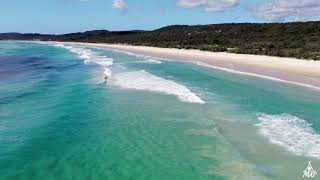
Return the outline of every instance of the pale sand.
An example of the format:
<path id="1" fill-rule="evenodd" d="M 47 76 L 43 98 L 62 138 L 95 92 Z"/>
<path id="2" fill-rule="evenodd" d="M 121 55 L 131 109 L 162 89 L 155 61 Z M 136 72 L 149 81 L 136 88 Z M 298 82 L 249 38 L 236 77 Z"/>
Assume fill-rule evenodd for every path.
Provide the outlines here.
<path id="1" fill-rule="evenodd" d="M 187 61 L 200 65 L 231 72 L 241 74 L 260 77 L 261 78 L 269 79 L 302 86 L 320 90 L 320 62 L 309 60 L 302 60 L 291 58 L 286 58 L 256 55 L 236 54 L 221 52 L 212 52 L 196 50 L 177 49 L 169 48 L 162 48 L 142 46 L 138 46 L 114 44 L 79 43 L 71 43 L 76 44 L 107 49 L 112 49 L 124 51 L 140 55 L 176 60 Z"/>

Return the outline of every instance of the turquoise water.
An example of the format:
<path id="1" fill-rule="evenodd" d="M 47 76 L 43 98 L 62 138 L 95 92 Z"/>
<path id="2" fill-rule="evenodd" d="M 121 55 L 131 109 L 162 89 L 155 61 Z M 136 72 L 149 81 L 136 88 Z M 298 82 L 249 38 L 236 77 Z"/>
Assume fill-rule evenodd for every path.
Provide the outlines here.
<path id="1" fill-rule="evenodd" d="M 128 53 L 63 44 L 52 44 L 1 41 L 0 49 L 0 179 L 115 179 L 120 180 L 139 179 L 182 179 L 300 179 L 309 160 L 315 169 L 320 169 L 320 93 L 314 90 L 247 76 L 238 75 L 181 62 L 135 55 Z"/>

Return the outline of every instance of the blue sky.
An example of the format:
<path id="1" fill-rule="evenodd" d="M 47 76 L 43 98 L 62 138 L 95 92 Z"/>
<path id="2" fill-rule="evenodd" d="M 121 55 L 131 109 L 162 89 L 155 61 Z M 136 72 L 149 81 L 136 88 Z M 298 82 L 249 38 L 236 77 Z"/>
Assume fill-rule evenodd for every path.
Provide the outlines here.
<path id="1" fill-rule="evenodd" d="M 0 32 L 28 32 L 51 33 L 66 33 L 98 29 L 119 30 L 125 30 L 140 29 L 149 30 L 158 28 L 163 26 L 177 24 L 210 24 L 221 23 L 244 22 L 261 22 L 320 20 L 320 0 L 30 0 L 26 1 L 16 0 L 0 0 Z"/>

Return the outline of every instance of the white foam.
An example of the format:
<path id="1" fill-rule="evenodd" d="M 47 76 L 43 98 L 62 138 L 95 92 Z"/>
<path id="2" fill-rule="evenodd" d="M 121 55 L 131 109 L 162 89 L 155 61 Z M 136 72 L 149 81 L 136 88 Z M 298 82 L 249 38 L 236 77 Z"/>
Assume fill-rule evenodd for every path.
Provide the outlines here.
<path id="1" fill-rule="evenodd" d="M 161 64 L 162 62 L 158 60 L 154 59 L 148 59 L 144 62 L 148 63 L 157 64 Z"/>
<path id="2" fill-rule="evenodd" d="M 138 64 L 142 63 L 153 64 L 161 64 L 162 62 L 158 60 L 154 59 L 145 59 L 147 60 L 137 61 L 133 61 L 122 63 L 116 63 L 119 64 Z"/>
<path id="3" fill-rule="evenodd" d="M 292 115 L 287 114 L 275 115 L 259 114 L 258 118 L 261 122 L 257 125 L 261 134 L 269 139 L 271 143 L 276 144 L 283 147 L 288 151 L 293 153 L 297 155 L 301 155 L 309 157 L 313 157 L 319 159 L 320 159 L 320 135 L 315 132 L 309 123 L 304 120 Z"/>
<path id="4" fill-rule="evenodd" d="M 80 47 L 76 46 L 78 47 L 62 44 L 64 43 L 55 43 L 54 46 L 67 49 L 74 53 L 78 55 L 79 58 L 84 60 L 85 63 L 92 63 L 97 64 L 106 68 L 104 74 L 106 75 L 105 78 L 109 78 L 112 74 L 112 71 L 108 68 L 106 67 L 113 65 L 113 59 L 105 56 L 100 55 L 92 50 Z"/>
<path id="5" fill-rule="evenodd" d="M 109 68 L 105 68 L 104 75 L 105 75 L 105 79 L 108 79 L 110 76 L 111 78 L 112 72 Z"/>
<path id="6" fill-rule="evenodd" d="M 122 53 L 132 56 L 145 58 L 143 57 L 148 57 L 150 56 L 141 55 L 126 51 L 116 49 L 110 48 L 108 48 L 108 50 L 120 53 Z"/>
<path id="7" fill-rule="evenodd" d="M 139 57 L 137 58 L 150 59 L 156 60 L 159 61 L 157 60 L 167 61 L 174 61 L 174 60 L 163 58 L 162 58 L 151 56 L 139 54 L 136 54 L 128 51 L 122 50 L 111 48 L 104 48 L 94 47 L 96 48 L 104 50 L 107 50 L 120 53 L 126 54 L 132 56 Z M 163 63 L 161 61 L 159 62 Z"/>
<path id="8" fill-rule="evenodd" d="M 53 45 L 56 47 L 65 48 L 65 45 L 61 43 L 57 43 Z"/>
<path id="9" fill-rule="evenodd" d="M 257 74 L 253 73 L 245 72 L 232 69 L 224 68 L 216 66 L 210 65 L 209 64 L 197 61 L 192 61 L 193 63 L 198 65 L 200 66 L 207 67 L 224 71 L 232 73 L 240 74 L 248 76 L 253 76 L 261 78 L 270 80 L 284 83 L 291 84 L 295 85 L 309 88 L 317 90 L 320 90 L 320 87 L 308 84 L 300 83 L 292 81 L 281 79 L 264 75 Z"/>
<path id="10" fill-rule="evenodd" d="M 184 86 L 169 80 L 167 80 L 149 73 L 143 70 L 139 71 L 126 72 L 113 75 L 110 81 L 111 84 L 117 86 L 124 88 L 130 89 L 141 90 L 146 90 L 150 91 L 163 93 L 176 96 L 182 101 L 196 103 L 204 104 L 205 102 L 195 94 L 190 91 L 189 89 Z"/>
<path id="11" fill-rule="evenodd" d="M 100 55 L 97 53 L 92 51 L 92 50 L 80 47 L 69 46 L 62 43 L 57 43 L 53 46 L 64 48 L 67 49 L 76 54 L 78 54 L 78 57 L 82 59 L 87 63 L 93 63 L 98 64 L 102 66 L 111 66 L 113 63 L 113 59 L 105 56 Z"/>

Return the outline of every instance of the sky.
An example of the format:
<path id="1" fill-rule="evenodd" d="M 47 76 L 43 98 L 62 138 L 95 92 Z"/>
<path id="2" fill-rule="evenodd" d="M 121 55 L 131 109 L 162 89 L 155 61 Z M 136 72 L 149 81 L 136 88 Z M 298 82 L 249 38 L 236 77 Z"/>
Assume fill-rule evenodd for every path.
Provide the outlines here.
<path id="1" fill-rule="evenodd" d="M 184 24 L 188 25 L 201 24 L 236 23 L 240 23 L 249 22 L 253 23 L 301 21 L 313 21 L 320 20 L 320 0 L 22 0 L 0 0 L 0 32 L 46 33 L 52 33 L 56 34 L 87 31 L 88 30 L 105 29 L 114 31 L 125 30 L 153 30 L 167 25 Z"/>

